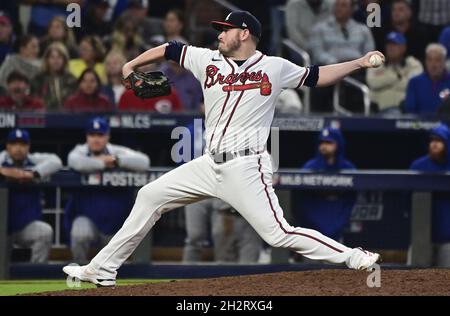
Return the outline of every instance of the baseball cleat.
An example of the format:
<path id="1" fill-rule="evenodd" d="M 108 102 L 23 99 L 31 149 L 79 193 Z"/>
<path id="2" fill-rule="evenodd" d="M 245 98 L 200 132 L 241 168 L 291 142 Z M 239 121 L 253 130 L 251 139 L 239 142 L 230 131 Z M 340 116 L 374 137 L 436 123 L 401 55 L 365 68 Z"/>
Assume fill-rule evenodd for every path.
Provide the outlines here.
<path id="1" fill-rule="evenodd" d="M 373 265 L 377 263 L 381 263 L 381 257 L 378 253 L 374 253 L 364 250 L 361 248 L 355 248 L 353 253 L 351 257 L 350 257 L 347 265 L 351 268 L 358 270 L 369 270 Z"/>
<path id="2" fill-rule="evenodd" d="M 94 284 L 98 287 L 114 287 L 116 284 L 116 280 L 114 279 L 103 278 L 97 275 L 92 271 L 90 270 L 88 266 L 77 266 L 69 265 L 64 267 L 63 268 L 63 272 L 67 274 L 70 277 L 85 282 L 89 282 Z"/>

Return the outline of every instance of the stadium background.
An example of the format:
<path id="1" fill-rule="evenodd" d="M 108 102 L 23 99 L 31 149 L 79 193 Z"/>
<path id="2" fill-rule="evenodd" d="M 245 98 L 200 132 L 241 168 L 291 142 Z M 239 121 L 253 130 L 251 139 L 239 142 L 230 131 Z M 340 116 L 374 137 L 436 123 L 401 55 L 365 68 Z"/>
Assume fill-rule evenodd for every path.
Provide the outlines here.
<path id="1" fill-rule="evenodd" d="M 316 111 L 313 101 L 309 105 L 310 91 L 303 89 L 298 92 L 304 106 L 295 113 L 278 113 L 273 126 L 280 127 L 280 169 L 299 168 L 315 154 L 317 134 L 326 125 L 340 126 L 346 139 L 346 157 L 362 170 L 378 171 L 379 176 L 374 182 L 383 183 L 385 173 L 408 169 L 412 161 L 426 153 L 429 138 L 428 131 L 440 122 L 448 122 L 445 117 L 440 117 L 435 113 L 420 115 L 412 113 L 403 113 L 393 117 L 386 117 L 372 111 L 368 114 L 364 98 L 364 89 L 355 88 L 347 82 L 335 88 L 339 95 L 339 104 L 349 109 L 351 113 L 341 110 L 335 106 L 324 111 Z M 147 16 L 163 20 L 168 10 L 176 8 L 182 10 L 187 18 L 184 26 L 183 35 L 191 44 L 201 46 L 210 44 L 212 35 L 209 25 L 210 20 L 221 19 L 233 8 L 249 10 L 259 18 L 263 25 L 263 36 L 258 49 L 265 53 L 280 55 L 302 65 L 309 65 L 307 52 L 301 49 L 289 38 L 285 23 L 284 12 L 287 1 L 191 1 L 171 0 L 159 1 L 149 0 Z M 345 231 L 344 241 L 351 246 L 361 246 L 383 252 L 388 263 L 408 264 L 407 252 L 411 242 L 411 190 L 398 190 L 387 191 L 379 189 L 359 191 L 359 206 L 354 208 L 354 217 Z M 121 123 L 112 129 L 112 142 L 139 150 L 149 155 L 152 167 L 174 167 L 175 163 L 170 158 L 170 150 L 175 141 L 170 136 L 173 126 L 186 125 L 199 115 L 198 111 L 187 110 L 165 114 L 152 111 L 133 113 L 118 110 L 100 112 L 104 116 Z M 0 140 L 4 143 L 9 130 L 14 127 L 27 128 L 32 136 L 32 151 L 56 152 L 66 166 L 67 154 L 75 144 L 84 143 L 84 127 L 87 120 L 97 114 L 93 111 L 69 113 L 63 109 L 56 111 L 16 111 L 5 109 L 0 115 Z M 164 215 L 152 233 L 152 262 L 172 262 L 179 263 L 185 234 L 183 212 L 175 211 Z M 59 264 L 70 261 L 70 253 L 66 246 L 66 233 L 62 227 L 63 210 L 69 188 L 57 189 L 58 181 L 44 189 L 44 220 L 51 224 L 55 231 L 54 245 L 50 257 L 50 264 Z M 37 1 L 2 2 L 0 9 L 12 20 L 15 39 L 38 29 L 29 28 L 25 23 L 26 12 L 34 6 L 46 5 Z M 24 264 L 29 258 L 29 249 L 13 249 L 11 259 L 12 277 L 22 277 Z M 370 1 L 355 1 L 355 17 L 364 20 L 364 8 Z M 388 23 L 391 1 L 373 1 L 381 4 L 383 15 L 382 23 Z M 414 23 L 420 25 L 418 14 L 421 1 L 412 1 Z M 428 43 L 438 42 L 436 30 L 423 44 L 423 51 Z M 83 16 L 88 10 L 90 0 L 85 0 L 83 6 Z M 211 253 L 207 251 L 205 255 L 206 262 L 211 260 Z M 377 49 L 384 51 L 384 42 L 379 42 Z M 111 20 L 109 27 L 112 34 L 115 20 Z M 33 272 L 33 267 L 25 265 L 26 269 Z M 42 40 L 46 36 L 39 33 L 38 38 Z M 448 3 L 442 2 L 445 8 L 450 8 Z M 92 5 L 104 2 L 93 0 Z M 117 1 L 126 7 L 125 1 Z M 379 33 L 381 29 L 370 29 Z M 84 35 L 77 35 L 78 40 Z"/>

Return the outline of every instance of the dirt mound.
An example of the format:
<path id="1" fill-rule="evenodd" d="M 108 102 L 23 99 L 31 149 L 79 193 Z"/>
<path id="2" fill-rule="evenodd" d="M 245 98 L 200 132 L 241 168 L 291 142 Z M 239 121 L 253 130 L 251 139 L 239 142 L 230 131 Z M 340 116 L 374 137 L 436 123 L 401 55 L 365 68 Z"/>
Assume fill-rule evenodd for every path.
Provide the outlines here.
<path id="1" fill-rule="evenodd" d="M 289 272 L 231 277 L 183 281 L 175 281 L 160 283 L 152 283 L 111 288 L 103 288 L 83 290 L 70 290 L 55 292 L 48 292 L 37 294 L 48 296 L 129 296 L 215 296 L 277 296 L 330 295 L 334 296 L 361 295 L 450 295 L 450 270 L 432 269 L 424 270 L 381 270 L 381 287 L 368 287 L 367 280 L 370 272 L 347 270 L 321 270 L 302 272 Z M 376 284 L 376 280 L 372 278 L 372 284 Z"/>

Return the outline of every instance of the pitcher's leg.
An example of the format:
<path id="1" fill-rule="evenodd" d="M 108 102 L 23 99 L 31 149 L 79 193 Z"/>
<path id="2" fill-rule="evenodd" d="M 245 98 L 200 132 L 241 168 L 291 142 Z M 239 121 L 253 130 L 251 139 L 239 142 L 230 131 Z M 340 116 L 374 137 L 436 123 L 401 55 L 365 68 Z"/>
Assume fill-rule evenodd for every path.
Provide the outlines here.
<path id="1" fill-rule="evenodd" d="M 202 257 L 201 255 L 203 249 L 207 243 L 208 239 L 208 233 L 210 213 L 211 209 L 210 205 L 212 200 L 208 199 L 206 200 L 191 204 L 185 206 L 185 219 L 186 235 L 185 245 L 183 251 L 183 262 L 188 263 L 201 261 Z"/>
<path id="2" fill-rule="evenodd" d="M 219 197 L 231 204 L 253 227 L 260 236 L 271 246 L 287 248 L 297 252 L 311 259 L 322 260 L 332 263 L 344 263 L 353 268 L 361 268 L 371 260 L 366 259 L 371 254 L 359 249 L 351 249 L 313 230 L 290 226 L 285 219 L 272 185 L 272 174 L 270 156 L 266 153 L 261 155 L 239 158 L 230 162 L 229 171 L 227 170 Z"/>
<path id="3" fill-rule="evenodd" d="M 206 196 L 211 196 L 215 194 L 215 179 L 208 161 L 202 156 L 175 169 L 165 174 L 159 178 L 141 188 L 137 195 L 135 203 L 131 212 L 121 228 L 104 248 L 94 257 L 88 266 L 101 275 L 110 278 L 115 278 L 117 269 L 125 262 L 160 217 L 164 213 L 170 210 L 202 199 Z"/>

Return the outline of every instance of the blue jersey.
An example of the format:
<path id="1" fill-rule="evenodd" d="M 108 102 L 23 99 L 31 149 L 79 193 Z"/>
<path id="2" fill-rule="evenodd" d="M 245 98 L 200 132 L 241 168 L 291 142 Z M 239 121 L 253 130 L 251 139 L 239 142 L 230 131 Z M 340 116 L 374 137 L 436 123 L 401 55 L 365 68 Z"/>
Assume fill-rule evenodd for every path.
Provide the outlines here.
<path id="1" fill-rule="evenodd" d="M 134 188 L 94 187 L 96 188 L 81 188 L 73 191 L 66 207 L 66 212 L 65 221 L 66 231 L 70 232 L 73 221 L 77 216 L 85 216 L 92 220 L 100 232 L 107 235 L 111 235 L 117 232 L 129 214 L 134 202 L 135 192 Z M 136 171 L 145 171 L 149 166 L 149 159 L 146 155 L 122 146 L 107 144 L 102 154 L 109 155 L 113 155 L 119 158 L 119 167 L 124 169 Z M 69 154 L 68 161 L 68 165 L 78 171 L 87 173 L 104 171 L 104 165 L 98 166 L 100 160 L 94 159 L 94 154 L 90 152 L 87 144 L 76 146 Z"/>
<path id="2" fill-rule="evenodd" d="M 101 233 L 108 235 L 112 235 L 118 231 L 127 217 L 133 205 L 134 197 L 134 190 L 127 188 L 83 188 L 73 192 L 65 208 L 65 223 L 67 232 L 70 232 L 73 221 L 77 216 L 85 216 L 92 220 Z"/>
<path id="3" fill-rule="evenodd" d="M 327 236 L 336 240 L 340 239 L 345 226 L 349 221 L 356 198 L 356 192 L 335 192 L 327 191 L 321 192 L 320 191 L 297 191 L 295 201 L 297 218 L 300 226 L 317 230 Z M 319 142 L 322 140 L 334 141 L 337 145 L 337 149 L 336 158 L 334 164 L 329 165 L 321 154 L 317 153 L 315 158 L 308 161 L 302 168 L 317 171 L 336 171 L 344 169 L 355 169 L 355 166 L 344 158 L 344 150 L 345 144 L 344 139 L 339 130 L 330 128 L 325 131 L 326 137 L 323 130 L 319 138 Z"/>
<path id="4" fill-rule="evenodd" d="M 450 194 L 447 192 L 433 192 L 433 198 L 432 202 L 433 206 L 432 213 L 432 238 L 434 242 L 441 243 L 450 242 Z M 428 155 L 417 159 L 411 164 L 410 169 L 412 170 L 428 172 L 446 172 L 450 170 L 450 131 L 445 125 L 441 124 L 436 128 L 431 131 L 431 135 L 438 137 L 443 140 L 446 145 L 447 156 L 445 161 L 437 162 L 430 159 Z"/>
<path id="5" fill-rule="evenodd" d="M 19 231 L 32 222 L 41 218 L 42 214 L 41 197 L 41 190 L 36 187 L 25 185 L 16 184 L 9 188 L 8 205 L 8 233 L 10 234 Z M 27 158 L 21 166 L 17 166 L 8 160 L 2 161 L 2 167 L 16 167 L 27 169 L 36 165 Z"/>
<path id="6" fill-rule="evenodd" d="M 443 98 L 442 96 L 444 92 L 450 90 L 450 75 L 446 72 L 438 82 L 433 82 L 426 72 L 415 77 L 411 78 L 408 84 L 405 102 L 405 108 L 407 113 L 424 114 L 432 114 L 437 112 L 438 108 L 443 103 Z"/>

